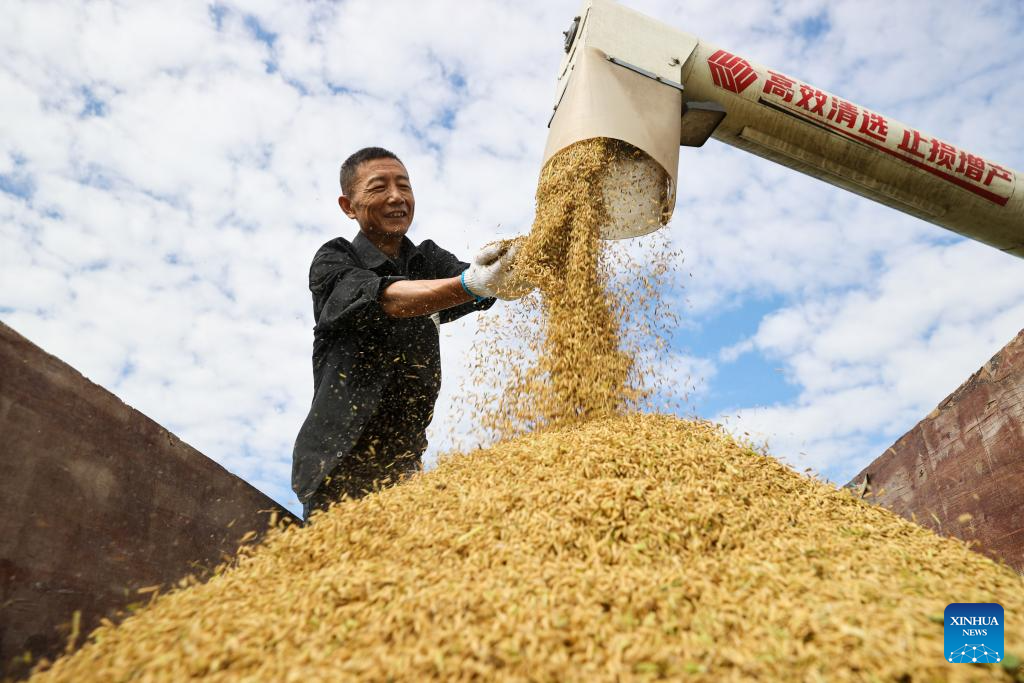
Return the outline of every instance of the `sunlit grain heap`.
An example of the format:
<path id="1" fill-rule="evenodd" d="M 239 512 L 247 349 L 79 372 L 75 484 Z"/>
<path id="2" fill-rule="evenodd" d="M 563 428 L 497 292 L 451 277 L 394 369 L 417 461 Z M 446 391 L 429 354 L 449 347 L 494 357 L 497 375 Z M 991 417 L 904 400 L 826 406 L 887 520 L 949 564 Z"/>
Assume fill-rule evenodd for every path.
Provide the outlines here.
<path id="1" fill-rule="evenodd" d="M 711 681 L 1014 680 L 1014 656 L 995 666 L 948 665 L 943 658 L 943 610 L 949 602 L 1000 602 L 1006 611 L 1006 649 L 1024 652 L 1024 579 L 957 542 L 936 535 L 826 483 L 804 477 L 703 422 L 629 412 L 634 356 L 621 344 L 619 324 L 645 302 L 609 297 L 597 230 L 601 200 L 589 191 L 615 148 L 599 141 L 572 147 L 551 162 L 539 187 L 537 221 L 519 266 L 539 284 L 543 297 L 530 299 L 547 321 L 532 370 L 513 370 L 502 414 L 519 428 L 545 427 L 533 433 L 442 460 L 437 469 L 360 500 L 343 502 L 305 528 L 278 529 L 206 583 L 171 592 L 118 626 L 102 626 L 82 649 L 36 675 L 36 681 L 225 681 L 464 680 L 613 681 L 663 678 Z"/>
<path id="2" fill-rule="evenodd" d="M 402 680 L 611 680 L 696 674 L 696 680 L 949 680 L 1011 680 L 1003 666 L 947 665 L 942 659 L 942 613 L 948 601 L 999 601 L 1007 613 L 1006 644 L 1011 651 L 1023 649 L 1024 580 L 973 551 L 738 445 L 712 426 L 661 416 L 632 415 L 534 435 L 442 461 L 438 469 L 395 488 L 338 506 L 309 527 L 279 533 L 210 582 L 162 597 L 154 606 L 113 628 L 36 680 L 89 681 L 151 680 L 182 681 L 191 676 L 219 681 Z"/>

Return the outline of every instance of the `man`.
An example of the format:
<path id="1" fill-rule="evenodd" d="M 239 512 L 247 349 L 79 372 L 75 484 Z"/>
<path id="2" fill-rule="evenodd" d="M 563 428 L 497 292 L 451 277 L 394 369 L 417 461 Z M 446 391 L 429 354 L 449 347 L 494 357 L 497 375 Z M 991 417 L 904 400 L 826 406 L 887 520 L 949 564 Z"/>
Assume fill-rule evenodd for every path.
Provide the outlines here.
<path id="1" fill-rule="evenodd" d="M 344 496 L 356 498 L 418 470 L 440 385 L 439 325 L 491 307 L 497 297 L 511 299 L 525 294 L 532 287 L 515 279 L 510 270 L 514 250 L 488 244 L 469 265 L 428 239 L 416 246 L 406 236 L 414 217 L 415 203 L 408 172 L 395 154 L 375 146 L 357 151 L 341 165 L 339 207 L 359 225 L 359 232 L 351 242 L 339 237 L 324 244 L 313 258 L 309 279 L 315 318 L 313 355 L 314 393 L 311 409 L 298 434 L 293 453 L 292 487 L 303 503 L 306 520 L 313 510 L 323 510 Z"/>

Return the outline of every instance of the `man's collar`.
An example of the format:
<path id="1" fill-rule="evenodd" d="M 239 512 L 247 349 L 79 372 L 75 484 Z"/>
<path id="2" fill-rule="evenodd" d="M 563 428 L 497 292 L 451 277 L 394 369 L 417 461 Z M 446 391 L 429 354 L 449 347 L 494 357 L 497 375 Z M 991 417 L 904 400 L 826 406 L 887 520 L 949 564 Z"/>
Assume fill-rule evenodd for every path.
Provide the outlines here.
<path id="1" fill-rule="evenodd" d="M 405 235 L 403 238 L 398 259 L 391 259 L 369 240 L 364 233 L 360 230 L 352 242 L 353 249 L 368 268 L 375 268 L 388 261 L 397 262 L 404 258 L 406 262 L 411 264 L 414 258 L 424 258 L 418 248 Z"/>

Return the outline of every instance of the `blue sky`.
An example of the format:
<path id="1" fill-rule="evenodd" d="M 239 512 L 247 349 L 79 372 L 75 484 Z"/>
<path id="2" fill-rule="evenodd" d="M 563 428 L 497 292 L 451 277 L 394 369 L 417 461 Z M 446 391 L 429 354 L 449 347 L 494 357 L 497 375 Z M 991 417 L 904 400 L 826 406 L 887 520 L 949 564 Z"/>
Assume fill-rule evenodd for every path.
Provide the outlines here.
<path id="1" fill-rule="evenodd" d="M 396 150 L 411 170 L 418 203 L 413 240 L 430 238 L 465 256 L 489 239 L 527 230 L 561 54 L 561 33 L 578 10 L 577 2 L 181 2 L 53 2 L 4 2 L 0 15 L 0 319 L 281 502 L 297 509 L 288 484 L 291 444 L 309 405 L 312 313 L 305 281 L 310 258 L 321 243 L 356 229 L 336 208 L 337 165 L 349 152 L 372 143 Z M 681 153 L 678 203 L 666 239 L 684 254 L 682 288 L 671 301 L 681 320 L 664 370 L 693 388 L 687 410 L 763 441 L 783 460 L 843 482 L 902 435 L 1024 326 L 1024 262 L 713 141 Z M 1024 168 L 1019 108 L 1024 96 L 1024 4 L 1013 2 L 899 2 L 751 0 L 724 12 L 719 0 L 638 0 L 627 5 L 761 64 L 766 64 L 1016 169 Z M 453 413 L 476 326 L 470 319 L 442 331 L 445 384 L 431 431 L 430 461 L 466 428 Z"/>

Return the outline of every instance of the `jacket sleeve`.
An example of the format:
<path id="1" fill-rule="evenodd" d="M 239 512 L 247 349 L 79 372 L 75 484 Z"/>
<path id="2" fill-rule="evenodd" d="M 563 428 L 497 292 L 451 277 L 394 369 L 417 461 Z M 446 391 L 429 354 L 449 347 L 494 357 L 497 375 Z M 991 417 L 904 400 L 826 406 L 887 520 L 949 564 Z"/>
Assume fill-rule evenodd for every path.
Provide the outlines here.
<path id="1" fill-rule="evenodd" d="M 310 269 L 310 289 L 319 308 L 314 332 L 318 334 L 377 325 L 388 318 L 379 302 L 380 292 L 394 282 L 408 279 L 404 276 L 381 276 L 371 270 L 359 267 L 348 254 L 338 250 L 322 251 L 315 256 Z"/>
<path id="2" fill-rule="evenodd" d="M 458 276 L 471 265 L 461 261 L 454 255 L 428 240 L 423 243 L 420 248 L 429 251 L 428 257 L 434 266 L 436 278 L 445 278 Z M 472 312 L 486 310 L 492 307 L 497 299 L 493 298 L 486 298 L 481 301 L 472 301 L 440 311 L 440 320 L 442 324 L 454 321 Z"/>

